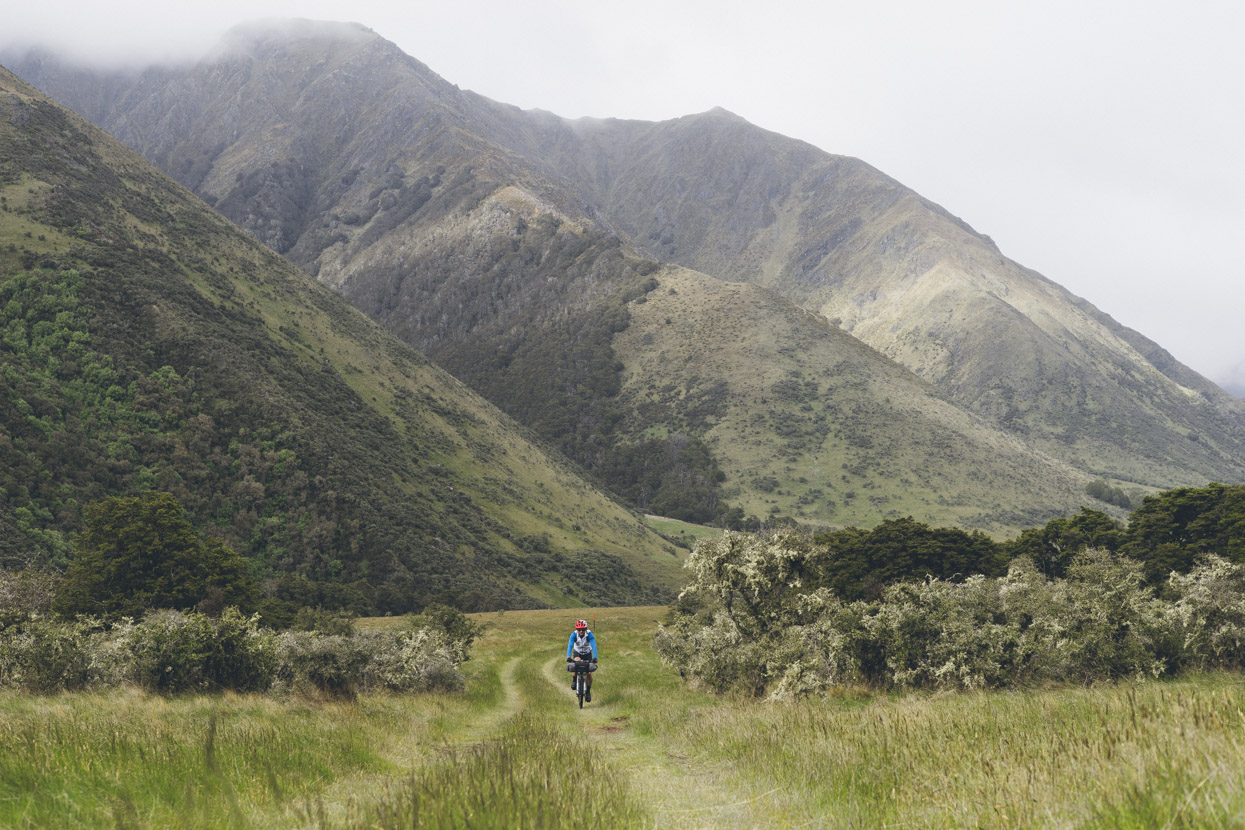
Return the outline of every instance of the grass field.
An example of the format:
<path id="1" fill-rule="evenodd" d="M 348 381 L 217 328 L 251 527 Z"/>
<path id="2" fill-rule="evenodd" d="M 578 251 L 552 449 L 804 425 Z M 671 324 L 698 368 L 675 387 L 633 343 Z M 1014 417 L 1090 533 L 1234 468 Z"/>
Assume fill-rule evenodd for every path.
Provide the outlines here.
<path id="1" fill-rule="evenodd" d="M 488 629 L 475 648 L 466 693 L 362 697 L 353 703 L 222 695 L 165 699 L 140 695 L 0 696 L 0 827 L 378 828 L 405 827 L 1012 827 L 1209 828 L 1245 826 L 1245 687 L 1237 675 L 1208 675 L 1181 681 L 998 693 L 889 696 L 855 692 L 824 700 L 778 703 L 715 698 L 685 687 L 675 672 L 661 667 L 649 644 L 663 607 L 479 614 Z M 603 656 L 592 703 L 577 709 L 562 664 L 566 638 L 575 615 L 593 617 Z"/>
<path id="2" fill-rule="evenodd" d="M 646 515 L 642 518 L 647 525 L 669 539 L 679 539 L 693 545 L 704 538 L 715 537 L 723 532 L 720 528 L 711 527 L 670 518 L 652 515 Z"/>

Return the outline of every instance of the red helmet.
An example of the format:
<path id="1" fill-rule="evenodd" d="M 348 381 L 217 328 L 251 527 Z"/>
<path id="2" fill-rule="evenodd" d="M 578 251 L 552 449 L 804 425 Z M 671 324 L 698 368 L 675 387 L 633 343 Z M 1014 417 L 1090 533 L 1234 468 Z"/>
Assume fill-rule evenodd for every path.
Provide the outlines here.
<path id="1" fill-rule="evenodd" d="M 587 629 L 587 622 L 582 619 L 576 621 L 575 626 L 576 630 L 583 629 Z"/>

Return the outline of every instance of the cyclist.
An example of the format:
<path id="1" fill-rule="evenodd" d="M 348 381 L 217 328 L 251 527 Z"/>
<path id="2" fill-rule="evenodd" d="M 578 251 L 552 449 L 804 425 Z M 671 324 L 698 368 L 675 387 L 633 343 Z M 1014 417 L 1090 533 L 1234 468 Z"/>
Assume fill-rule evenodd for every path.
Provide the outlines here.
<path id="1" fill-rule="evenodd" d="M 595 638 L 586 621 L 581 619 L 576 621 L 574 630 L 570 636 L 567 649 L 567 664 L 579 661 L 589 661 L 593 663 L 597 662 L 597 648 Z M 586 689 L 585 700 L 591 702 L 592 675 L 589 671 L 586 675 Z M 571 687 L 575 689 L 575 674 L 572 672 Z"/>

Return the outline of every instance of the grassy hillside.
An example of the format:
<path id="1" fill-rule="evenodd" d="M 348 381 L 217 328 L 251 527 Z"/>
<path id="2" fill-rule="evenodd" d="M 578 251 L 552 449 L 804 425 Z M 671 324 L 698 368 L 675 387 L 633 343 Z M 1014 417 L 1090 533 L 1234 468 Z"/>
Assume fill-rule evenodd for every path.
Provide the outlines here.
<path id="1" fill-rule="evenodd" d="M 626 366 L 621 399 L 632 416 L 620 428 L 636 439 L 680 433 L 702 437 L 725 473 L 724 498 L 760 519 L 780 515 L 814 523 L 871 526 L 886 518 L 913 516 L 921 521 L 948 522 L 1005 534 L 1075 511 L 1084 500 L 1086 476 L 969 416 L 938 397 L 930 386 L 838 329 L 769 292 L 750 285 L 725 283 L 685 269 L 668 268 L 656 275 L 659 286 L 631 305 L 631 325 L 614 338 L 615 349 Z"/>
<path id="2" fill-rule="evenodd" d="M 1207 675 L 1184 680 L 998 693 L 888 696 L 853 692 L 825 699 L 772 703 L 716 698 L 688 689 L 674 671 L 660 667 L 649 645 L 665 608 L 597 609 L 602 656 L 592 703 L 576 709 L 561 667 L 569 614 L 535 611 L 479 615 L 488 628 L 469 663 L 467 693 L 362 697 L 354 703 L 234 696 L 124 697 L 68 694 L 50 701 L 9 695 L 0 698 L 0 732 L 8 749 L 0 758 L 0 825 L 20 827 L 90 827 L 109 822 L 134 827 L 324 828 L 484 826 L 561 827 L 572 821 L 603 827 L 1159 827 L 1235 827 L 1245 806 L 1239 724 L 1245 697 L 1235 676 Z"/>
<path id="3" fill-rule="evenodd" d="M 294 601 L 402 611 L 440 597 L 469 608 L 632 600 L 669 589 L 676 579 L 674 549 L 585 482 L 571 466 L 538 446 L 502 414 L 330 292 L 219 217 L 136 155 L 4 71 L 0 76 L 0 287 L 3 298 L 5 385 L 0 424 L 4 495 L 0 505 L 6 564 L 63 560 L 85 503 L 112 494 L 155 488 L 173 492 L 196 519 L 245 554 L 273 591 L 295 591 Z"/>

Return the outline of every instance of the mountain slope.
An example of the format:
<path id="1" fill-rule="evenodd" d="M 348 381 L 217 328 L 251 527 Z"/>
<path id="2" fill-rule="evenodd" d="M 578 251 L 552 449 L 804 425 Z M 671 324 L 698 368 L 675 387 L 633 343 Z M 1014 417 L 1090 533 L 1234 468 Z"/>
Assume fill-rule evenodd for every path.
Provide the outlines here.
<path id="1" fill-rule="evenodd" d="M 174 174 L 233 220 L 344 295 L 587 468 L 597 467 L 614 442 L 610 431 L 617 418 L 609 403 L 619 384 L 609 339 L 625 322 L 625 303 L 643 289 L 654 264 L 620 249 L 619 240 L 573 206 L 561 210 L 555 193 L 516 158 L 465 129 L 460 104 L 467 96 L 361 26 L 298 23 L 289 33 L 247 26 L 234 32 L 216 56 L 188 73 L 149 72 L 130 79 L 134 86 L 106 80 L 115 100 L 99 104 L 101 122 Z M 65 75 L 89 84 L 89 72 Z"/>
<path id="2" fill-rule="evenodd" d="M 949 399 L 1044 450 L 1092 472 L 1154 486 L 1197 483 L 1213 477 L 1240 481 L 1245 474 L 1245 419 L 1239 403 L 1154 344 L 1048 280 L 1006 259 L 991 242 L 945 211 L 857 160 L 831 156 L 803 143 L 759 129 L 723 110 L 656 124 L 616 121 L 549 125 L 565 139 L 550 136 L 512 149 L 541 156 L 579 186 L 578 192 L 644 253 L 723 277 L 764 285 L 819 313 L 937 386 Z"/>
<path id="3" fill-rule="evenodd" d="M 69 69 L 49 58 L 23 61 L 23 73 L 139 149 L 251 233 L 289 257 L 641 505 L 646 494 L 690 485 L 699 504 L 732 499 L 750 509 L 797 508 L 815 522 L 865 521 L 901 508 L 938 519 L 1016 528 L 1067 508 L 1091 474 L 1152 487 L 1241 478 L 1244 440 L 1237 405 L 1146 340 L 1006 258 L 964 224 L 866 165 L 760 130 L 721 110 L 667 122 L 565 121 L 547 113 L 524 112 L 457 89 L 365 28 L 301 22 L 282 29 L 242 26 L 217 53 L 193 67 L 119 76 Z M 797 502 L 825 485 L 802 472 L 777 487 L 751 469 L 754 453 L 720 437 L 707 445 L 712 428 L 696 389 L 733 387 L 733 375 L 671 377 L 674 432 L 646 422 L 644 400 L 627 386 L 640 364 L 659 377 L 671 370 L 628 334 L 642 303 L 659 299 L 652 277 L 663 260 L 729 279 L 758 283 L 830 319 L 932 384 L 939 395 L 1011 434 L 983 439 L 990 447 L 1028 443 L 1039 466 L 1061 459 L 1063 472 L 1034 474 L 1052 488 L 1027 489 L 1007 458 L 996 473 L 964 462 L 989 456 L 966 443 L 949 457 L 924 446 L 913 449 L 934 479 L 1013 481 L 972 515 L 962 502 L 972 487 L 952 495 L 912 490 L 912 475 L 858 477 L 884 489 L 866 516 L 862 498 Z M 885 427 L 913 402 L 865 385 L 852 388 L 855 431 L 886 445 Z M 792 317 L 764 290 L 749 300 L 762 311 L 752 331 L 783 330 L 802 343 L 821 337 L 825 322 Z M 760 348 L 729 372 L 766 373 L 775 353 Z M 708 351 L 729 347 L 710 326 L 696 333 Z M 651 486 L 636 473 L 638 460 L 663 467 Z M 786 426 L 766 420 L 767 442 L 779 446 Z M 647 453 L 654 435 L 666 436 L 665 452 Z M 983 433 L 957 425 L 955 443 Z M 752 405 L 727 397 L 727 406 L 746 412 Z M 732 474 L 715 491 L 716 470 Z"/>
<path id="4" fill-rule="evenodd" d="M 194 516 L 248 556 L 271 592 L 296 591 L 295 601 L 401 612 L 440 598 L 468 608 L 529 606 L 581 597 L 614 602 L 656 596 L 679 580 L 672 548 L 583 480 L 569 464 L 532 443 L 509 419 L 330 292 L 235 228 L 126 148 L 0 69 L 0 273 L 4 302 L 5 387 L 0 415 L 4 497 L 0 502 L 6 564 L 64 556 L 68 538 L 79 526 L 81 505 L 107 495 L 154 487 L 174 492 Z"/>
<path id="5" fill-rule="evenodd" d="M 725 495 L 750 515 L 789 515 L 804 520 L 832 514 L 838 523 L 871 526 L 886 518 L 912 516 L 923 521 L 979 527 L 997 533 L 1040 523 L 1050 512 L 1075 513 L 1087 478 L 938 398 L 930 386 L 828 322 L 757 286 L 723 281 L 673 266 L 656 275 L 660 286 L 632 309 L 632 323 L 614 342 L 626 366 L 622 398 L 639 419 L 635 429 L 656 433 L 699 432 L 719 459 L 730 484 Z"/>

